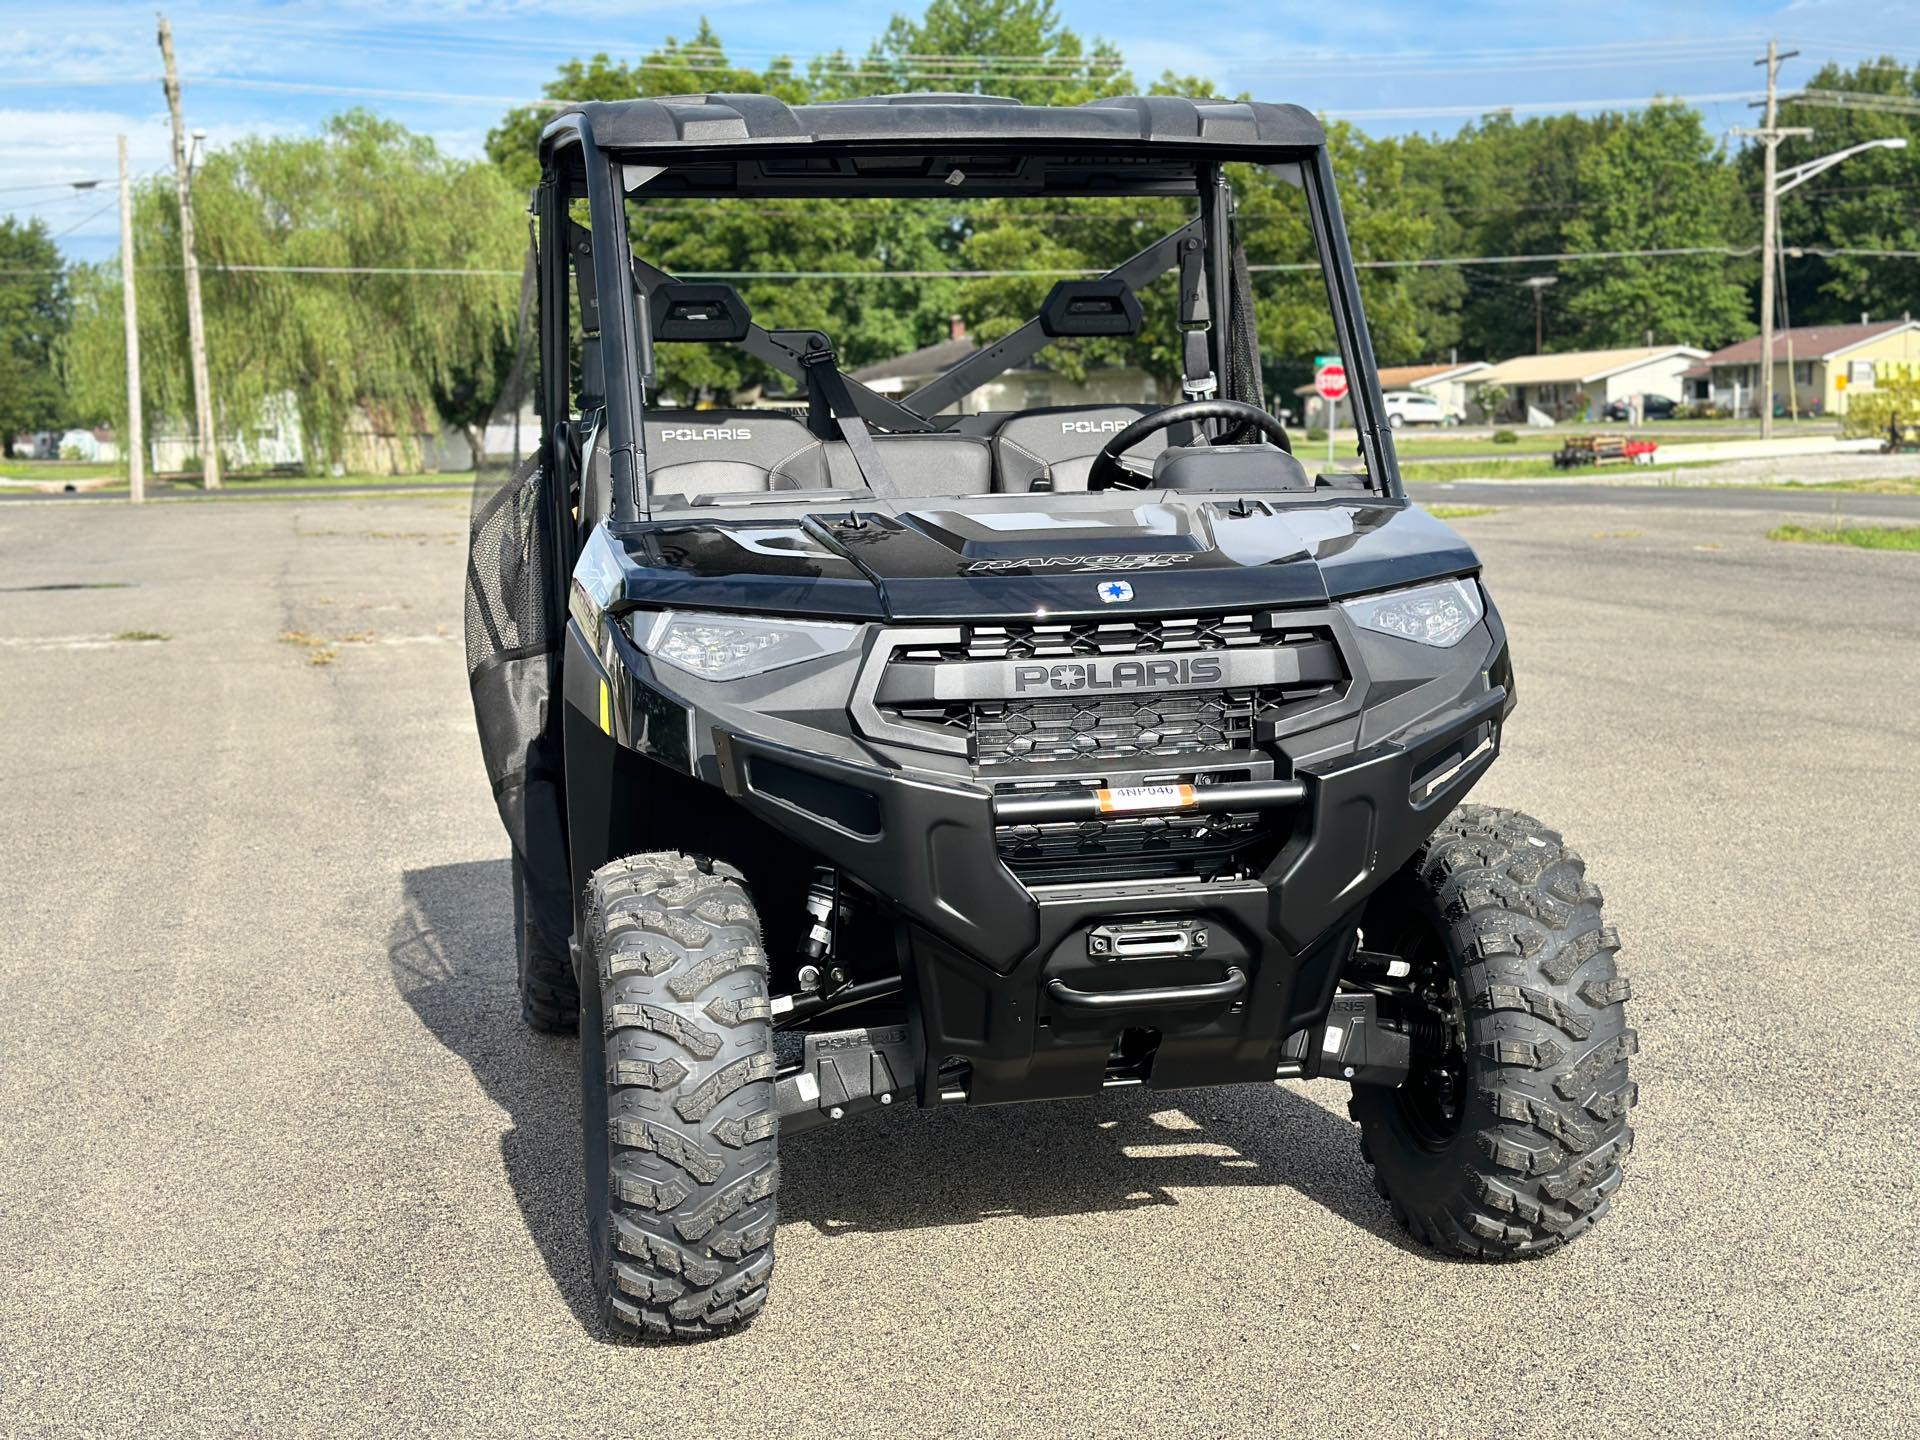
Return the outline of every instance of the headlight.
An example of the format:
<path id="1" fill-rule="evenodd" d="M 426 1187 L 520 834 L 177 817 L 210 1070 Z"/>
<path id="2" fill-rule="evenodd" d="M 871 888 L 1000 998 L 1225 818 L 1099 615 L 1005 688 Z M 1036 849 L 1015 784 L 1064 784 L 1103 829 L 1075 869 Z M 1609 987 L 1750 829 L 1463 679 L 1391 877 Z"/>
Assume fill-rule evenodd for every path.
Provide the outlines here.
<path id="1" fill-rule="evenodd" d="M 1341 602 L 1350 619 L 1362 628 L 1440 648 L 1456 645 L 1484 616 L 1484 603 L 1476 581 L 1455 579 Z"/>
<path id="2" fill-rule="evenodd" d="M 854 644 L 862 628 L 856 625 L 669 611 L 631 616 L 628 624 L 635 642 L 655 660 L 710 681 L 742 678 L 844 651 Z"/>

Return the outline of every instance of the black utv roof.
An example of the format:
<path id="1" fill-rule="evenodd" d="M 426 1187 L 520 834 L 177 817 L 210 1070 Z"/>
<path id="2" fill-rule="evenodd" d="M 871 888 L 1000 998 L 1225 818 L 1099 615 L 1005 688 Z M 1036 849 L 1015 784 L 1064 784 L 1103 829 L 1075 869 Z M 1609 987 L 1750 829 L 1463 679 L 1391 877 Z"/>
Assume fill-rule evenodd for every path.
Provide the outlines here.
<path id="1" fill-rule="evenodd" d="M 610 150 L 683 146 L 708 151 L 738 145 L 931 146 L 1024 143 L 1040 148 L 1090 142 L 1100 146 L 1199 147 L 1214 152 L 1244 151 L 1248 156 L 1325 144 L 1325 131 L 1312 113 L 1293 105 L 1162 96 L 1108 98 L 1073 107 L 1032 106 L 1007 97 L 920 92 L 798 106 L 758 94 L 701 95 L 585 103 L 560 112 L 584 116 L 597 144 Z"/>

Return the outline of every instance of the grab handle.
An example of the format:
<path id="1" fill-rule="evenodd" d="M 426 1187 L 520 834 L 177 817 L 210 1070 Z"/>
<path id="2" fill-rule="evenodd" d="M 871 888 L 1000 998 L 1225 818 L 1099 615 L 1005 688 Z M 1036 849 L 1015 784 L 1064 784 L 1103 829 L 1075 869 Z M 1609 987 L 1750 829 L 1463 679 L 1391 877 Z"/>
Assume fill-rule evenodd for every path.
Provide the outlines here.
<path id="1" fill-rule="evenodd" d="M 1222 980 L 1198 985 L 1121 991 L 1087 991 L 1074 988 L 1059 978 L 1050 979 L 1047 987 L 1049 995 L 1060 1005 L 1078 1008 L 1108 1010 L 1130 1008 L 1160 1008 L 1199 1005 L 1229 1001 L 1238 997 L 1246 988 L 1247 978 L 1239 967 L 1229 967 Z"/>

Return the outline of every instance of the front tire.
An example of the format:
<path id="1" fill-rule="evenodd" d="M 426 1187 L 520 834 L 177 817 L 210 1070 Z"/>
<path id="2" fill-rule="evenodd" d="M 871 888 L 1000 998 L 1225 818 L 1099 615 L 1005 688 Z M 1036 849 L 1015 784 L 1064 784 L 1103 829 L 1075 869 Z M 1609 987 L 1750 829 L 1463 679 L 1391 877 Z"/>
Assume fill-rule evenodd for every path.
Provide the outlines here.
<path id="1" fill-rule="evenodd" d="M 744 1325 L 765 1304 L 773 1261 L 777 1179 L 774 1057 L 765 956 L 756 914 L 738 871 L 669 852 L 620 859 L 595 872 L 588 883 L 581 1011 L 584 1151 L 593 1284 L 603 1321 L 617 1335 L 697 1340 Z"/>
<path id="2" fill-rule="evenodd" d="M 1415 1027 L 1415 1069 L 1399 1088 L 1357 1087 L 1350 1107 L 1378 1186 L 1403 1228 L 1428 1246 L 1469 1259 L 1502 1260 L 1551 1252 L 1590 1229 L 1607 1212 L 1633 1138 L 1626 1116 L 1638 1095 L 1627 1068 L 1638 1041 L 1623 1017 L 1630 986 L 1617 970 L 1618 935 L 1603 922 L 1601 895 L 1561 836 L 1524 814 L 1468 805 L 1447 818 L 1393 884 L 1370 907 L 1365 927 L 1368 948 L 1398 954 L 1413 965 L 1412 982 L 1429 1004 Z"/>

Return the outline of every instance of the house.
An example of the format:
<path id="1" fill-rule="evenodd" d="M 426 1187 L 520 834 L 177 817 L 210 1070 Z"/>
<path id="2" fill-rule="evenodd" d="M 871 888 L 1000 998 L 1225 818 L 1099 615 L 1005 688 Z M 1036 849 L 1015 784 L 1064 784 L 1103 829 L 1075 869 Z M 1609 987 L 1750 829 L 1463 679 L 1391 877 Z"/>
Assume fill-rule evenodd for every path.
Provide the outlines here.
<path id="1" fill-rule="evenodd" d="M 472 452 L 461 433 L 426 415 L 381 418 L 361 408 L 344 431 L 340 453 L 333 457 L 333 473 L 400 475 L 424 472 L 466 471 L 472 469 Z M 218 441 L 224 466 L 230 472 L 302 469 L 309 463 L 298 395 L 288 390 L 268 399 L 246 427 L 229 425 Z M 199 467 L 197 431 L 189 417 L 160 417 L 151 422 L 148 437 L 149 464 L 155 474 L 179 473 Z M 511 446 L 511 416 L 508 416 L 501 443 Z M 489 426 L 486 443 L 493 444 L 494 430 Z"/>
<path id="2" fill-rule="evenodd" d="M 1489 384 L 1502 386 L 1506 393 L 1495 420 L 1525 421 L 1535 410 L 1554 420 L 1595 418 L 1607 404 L 1636 394 L 1664 396 L 1679 402 L 1684 399 L 1683 375 L 1708 352 L 1683 344 L 1520 356 L 1491 366 L 1466 379 L 1468 390 L 1476 393 Z"/>
<path id="3" fill-rule="evenodd" d="M 1469 386 L 1488 366 L 1485 361 L 1408 364 L 1382 367 L 1378 373 L 1382 393 L 1409 389 L 1431 395 L 1448 415 L 1464 419 L 1469 418 Z M 1294 393 L 1301 398 L 1305 424 L 1324 427 L 1326 402 L 1319 398 L 1314 385 L 1310 382 L 1296 388 Z M 1335 422 L 1339 426 L 1351 425 L 1350 400 L 1343 399 L 1335 404 Z"/>
<path id="4" fill-rule="evenodd" d="M 1114 365 L 1089 371 L 1082 379 L 1074 380 L 1039 365 L 1010 369 L 958 401 L 957 413 L 999 412 L 1057 406 L 1157 403 L 1166 398 L 1158 381 L 1142 368 Z M 978 347 L 958 315 L 950 318 L 948 338 L 910 353 L 855 370 L 852 375 L 877 393 L 898 399 L 910 394 L 975 353 Z"/>
<path id="5" fill-rule="evenodd" d="M 1773 338 L 1774 387 L 1777 413 L 1844 415 L 1850 393 L 1872 389 L 1888 367 L 1920 367 L 1920 323 L 1906 318 L 1874 322 L 1864 318 L 1855 324 L 1796 327 L 1776 332 Z M 1762 377 L 1760 337 L 1755 336 L 1709 354 L 1690 375 L 1691 399 L 1737 415 L 1758 415 Z"/>

